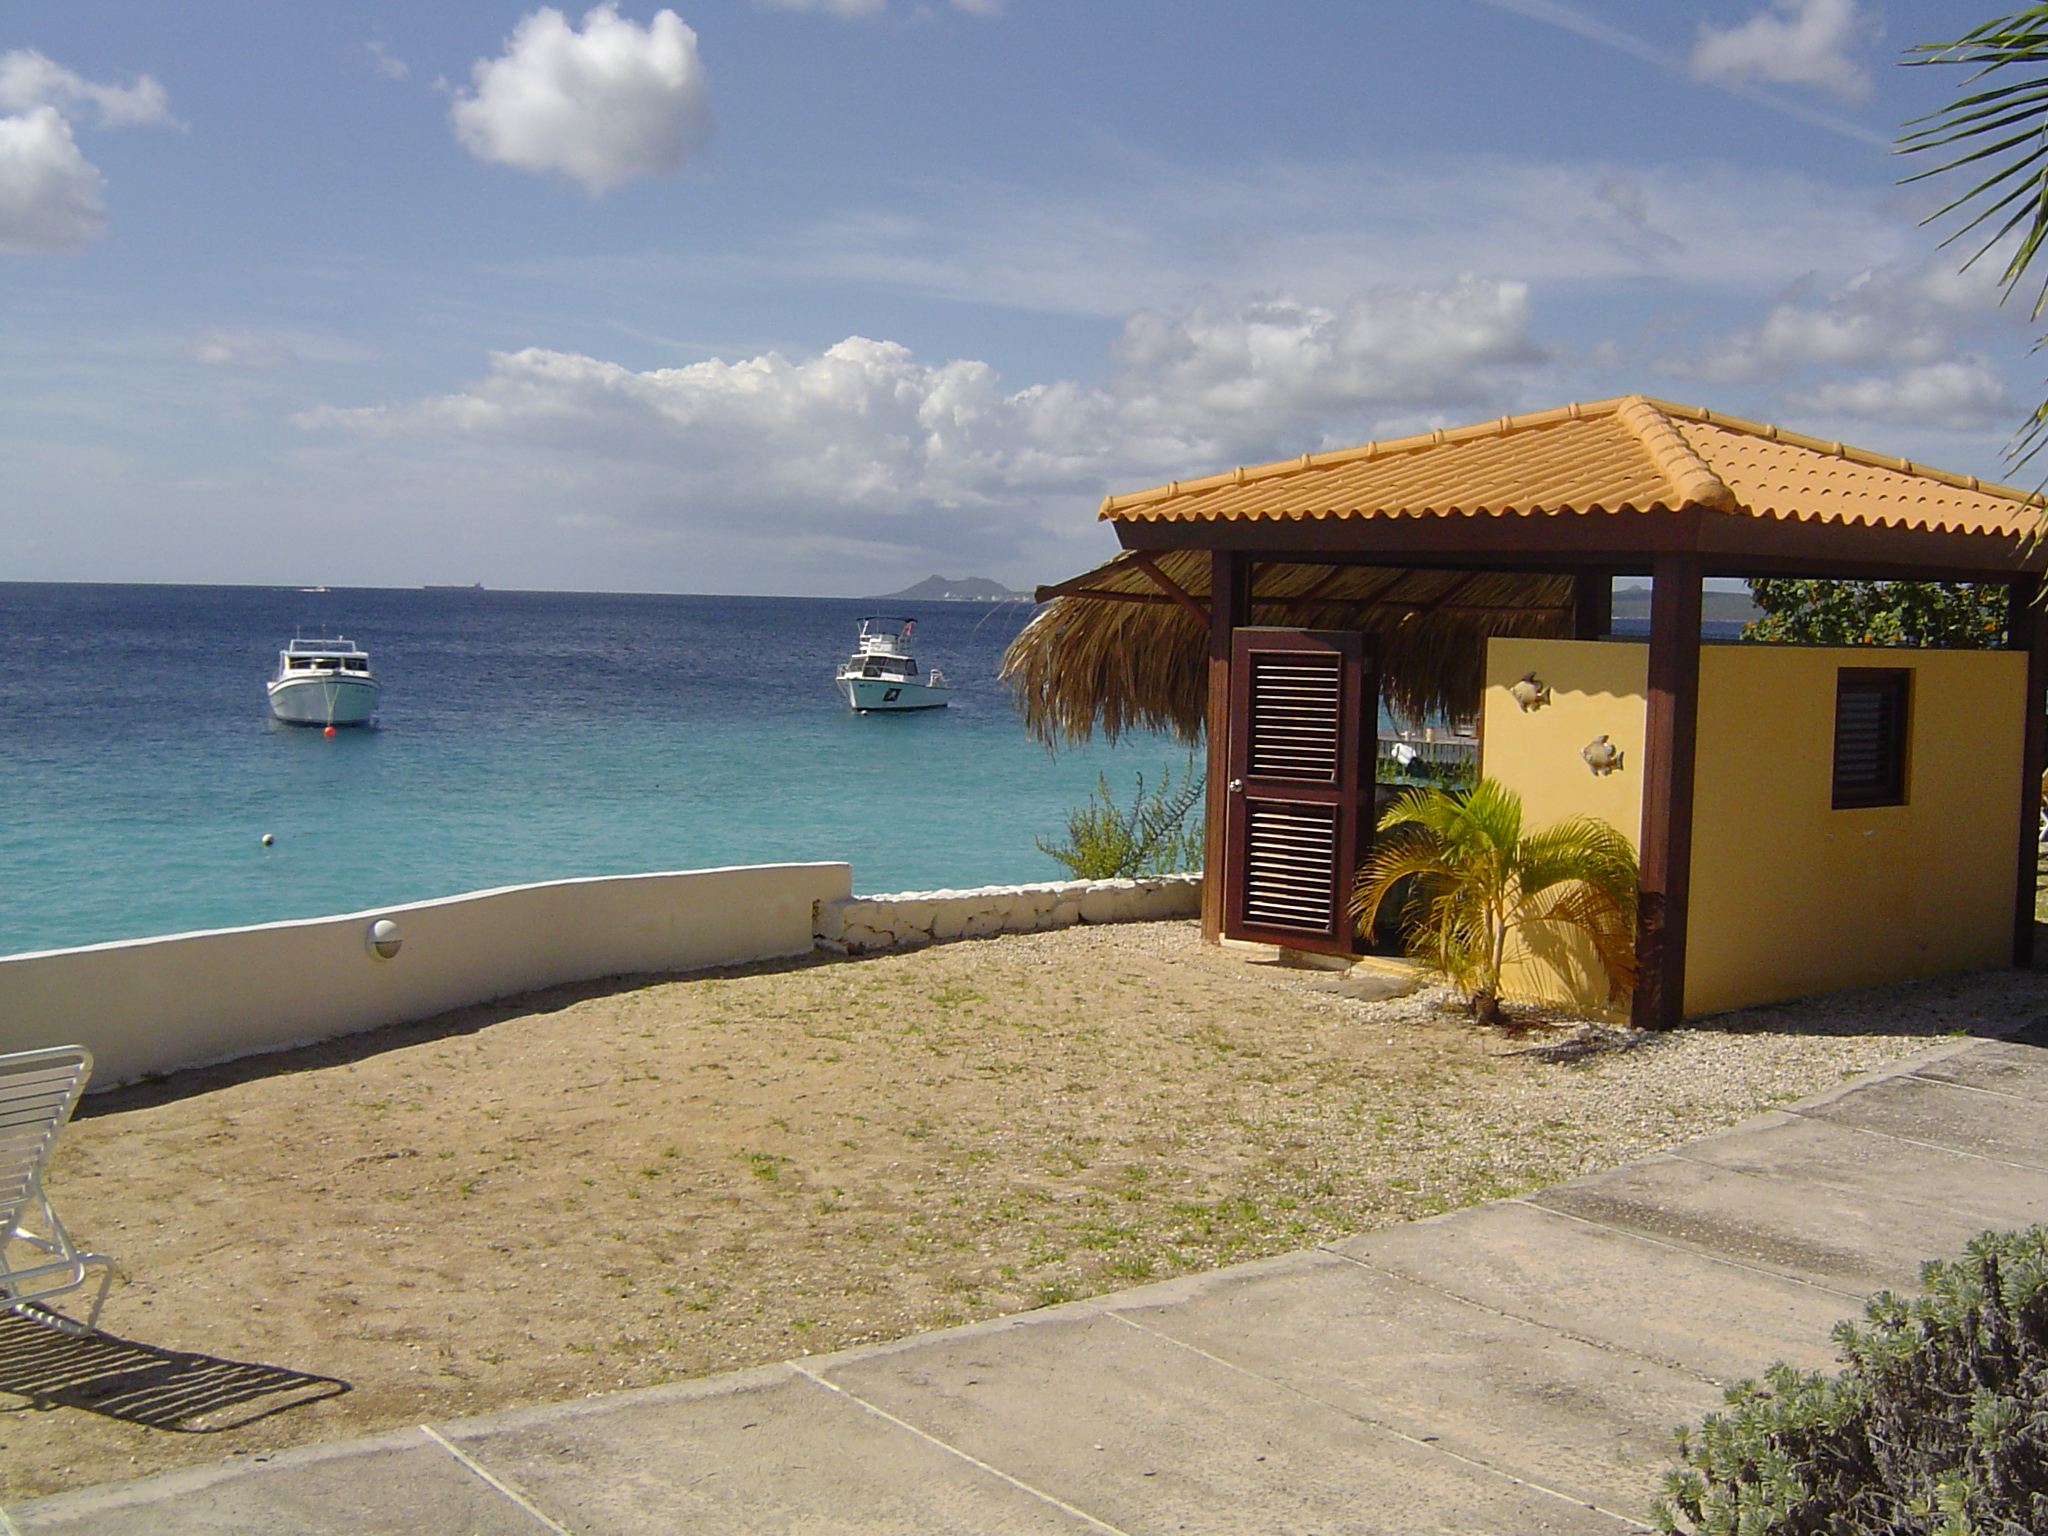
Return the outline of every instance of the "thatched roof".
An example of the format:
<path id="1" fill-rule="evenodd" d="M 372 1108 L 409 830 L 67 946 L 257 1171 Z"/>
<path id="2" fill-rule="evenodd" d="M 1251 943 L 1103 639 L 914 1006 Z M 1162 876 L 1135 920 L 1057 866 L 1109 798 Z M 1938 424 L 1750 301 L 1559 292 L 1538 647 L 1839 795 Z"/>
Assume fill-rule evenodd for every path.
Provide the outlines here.
<path id="1" fill-rule="evenodd" d="M 1207 649 L 1208 556 L 1188 549 L 1147 555 L 1132 551 L 1039 595 L 1050 600 L 1006 651 L 1002 672 L 1031 731 L 1048 742 L 1080 742 L 1099 730 L 1111 741 L 1132 730 L 1165 730 L 1192 741 L 1203 733 L 1208 688 Z M 1316 629 L 1359 630 L 1374 636 L 1386 695 L 1393 708 L 1412 717 L 1470 714 L 1480 698 L 1486 638 L 1495 635 L 1560 637 L 1571 633 L 1571 576 L 1301 563 L 1260 563 L 1253 575 L 1252 623 Z"/>

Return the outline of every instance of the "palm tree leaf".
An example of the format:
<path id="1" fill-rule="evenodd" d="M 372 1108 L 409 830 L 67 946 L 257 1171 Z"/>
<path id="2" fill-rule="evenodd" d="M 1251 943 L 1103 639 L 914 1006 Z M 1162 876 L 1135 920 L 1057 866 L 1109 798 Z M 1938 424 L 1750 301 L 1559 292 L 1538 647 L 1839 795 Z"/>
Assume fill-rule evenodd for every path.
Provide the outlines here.
<path id="1" fill-rule="evenodd" d="M 1525 919 L 1524 926 L 1553 925 L 1575 929 L 1587 938 L 1608 980 L 1610 1000 L 1622 997 L 1633 989 L 1635 975 L 1633 914 L 1592 886 L 1583 883 L 1560 889 Z"/>
<path id="2" fill-rule="evenodd" d="M 1993 230 L 1966 262 L 1967 268 L 2018 233 L 2018 243 L 2000 279 L 2009 294 L 2016 292 L 2048 235 L 2048 140 L 2040 125 L 2041 106 L 2048 101 L 2048 83 L 2038 71 L 2048 64 L 2048 5 L 2035 5 L 1979 25 L 1951 43 L 1921 45 L 1912 50 L 1914 65 L 1951 64 L 1973 68 L 1969 84 L 1996 78 L 1983 89 L 1971 90 L 1937 111 L 1914 120 L 1899 141 L 1899 152 L 1956 151 L 1933 167 L 1904 178 L 1913 181 L 1973 166 L 1991 172 L 1929 217 L 1932 221 L 1963 213 L 1967 220 L 1943 241 L 1944 245 L 1991 226 Z M 2044 284 L 2032 308 L 2037 317 L 2048 304 L 2048 282 Z M 1998 75 L 2000 71 L 2029 70 L 2021 79 Z"/>

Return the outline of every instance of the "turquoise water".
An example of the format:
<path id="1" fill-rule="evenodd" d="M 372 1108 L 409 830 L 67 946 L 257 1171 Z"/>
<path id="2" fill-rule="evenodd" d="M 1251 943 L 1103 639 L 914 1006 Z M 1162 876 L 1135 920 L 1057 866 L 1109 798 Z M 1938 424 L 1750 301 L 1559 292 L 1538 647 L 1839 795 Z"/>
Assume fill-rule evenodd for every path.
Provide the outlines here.
<path id="1" fill-rule="evenodd" d="M 1052 755 L 1026 738 L 994 673 L 999 652 L 1030 614 L 1029 605 L 910 604 L 920 663 L 943 667 L 955 689 L 951 709 L 901 716 L 850 714 L 829 681 L 870 604 L 847 600 L 526 593 L 0 584 L 0 953 L 333 913 L 542 879 L 787 860 L 848 860 L 861 892 L 1020 882 L 1064 874 L 1032 841 L 1055 836 L 1102 771 L 1127 790 L 1132 772 L 1185 763 L 1186 749 L 1163 738 Z M 386 691 L 376 727 L 325 735 L 268 721 L 262 684 L 293 632 L 345 635 L 366 647 Z"/>

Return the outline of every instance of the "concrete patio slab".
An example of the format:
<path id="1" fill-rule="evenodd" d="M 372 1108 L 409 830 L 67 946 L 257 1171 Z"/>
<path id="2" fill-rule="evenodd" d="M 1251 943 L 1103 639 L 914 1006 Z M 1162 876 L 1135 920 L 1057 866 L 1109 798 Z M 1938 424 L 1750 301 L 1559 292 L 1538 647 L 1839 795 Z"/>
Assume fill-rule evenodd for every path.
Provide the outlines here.
<path id="1" fill-rule="evenodd" d="M 2048 1050 L 2039 1046 L 1996 1041 L 1921 1067 L 1916 1075 L 1938 1081 L 1999 1092 L 2039 1102 L 2048 1102 Z"/>
<path id="2" fill-rule="evenodd" d="M 812 1368 L 833 1385 L 1133 1536 L 1184 1532 L 1236 1536 L 1249 1532 L 1381 1533 L 1403 1536 L 1422 1531 L 1612 1534 L 1637 1529 L 1634 1521 L 1471 1464 L 1433 1445 L 1394 1433 L 1099 1311 L 1063 1309 L 830 1360 Z"/>
<path id="3" fill-rule="evenodd" d="M 1953 1212 L 1957 1221 L 1975 1231 L 1994 1226 L 2013 1227 L 2048 1222 L 2048 1172 L 1798 1114 L 1772 1114 L 1722 1134 L 1690 1143 L 1670 1154 L 1680 1160 L 1755 1176 L 1829 1200 L 1869 1195 Z"/>
<path id="4" fill-rule="evenodd" d="M 2048 1168 L 2048 1139 L 2044 1137 L 2041 1105 L 2009 1093 L 1948 1084 L 1920 1074 L 1880 1080 L 1855 1093 L 1842 1094 L 1803 1111 L 1810 1117 L 2032 1168 Z"/>
<path id="5" fill-rule="evenodd" d="M 1065 1536 L 1098 1528 L 1072 1512 L 870 1411 L 795 1369 L 777 1367 L 732 1377 L 468 1421 L 445 1427 L 446 1438 L 579 1536 L 619 1536 L 656 1531 L 706 1536 L 767 1531 L 917 1536 Z"/>
<path id="6" fill-rule="evenodd" d="M 1827 1336 L 1836 1320 L 1860 1311 L 1860 1297 L 1644 1238 L 1518 1201 L 1506 1201 L 1331 1244 L 1332 1251 L 1537 1325 L 1634 1354 L 1724 1384 L 1756 1374 L 1764 1365 L 1781 1358 L 1806 1369 L 1827 1369 L 1835 1364 Z"/>
<path id="7" fill-rule="evenodd" d="M 1720 1405 L 1721 1392 L 1702 1378 L 1558 1333 L 1338 1256 L 1317 1251 L 1187 1278 L 1100 1300 L 1100 1308 L 1246 1371 L 1415 1440 L 1611 1510 L 1641 1512 L 1652 1499 L 1674 1426 Z"/>
<path id="8" fill-rule="evenodd" d="M 473 1471 L 443 1445 L 419 1430 L 281 1453 L 273 1457 L 235 1461 L 30 1502 L 9 1508 L 7 1516 L 22 1536 L 328 1536 L 547 1536 L 549 1523 Z"/>
<path id="9" fill-rule="evenodd" d="M 1778 1178 L 1714 1168 L 1682 1157 L 1665 1155 L 1527 1197 L 1533 1205 L 1859 1296 L 1916 1286 L 1920 1265 L 1929 1254 L 1957 1251 L 1981 1230 L 1984 1223 L 1966 1210 L 1839 1187 L 1819 1192 Z"/>

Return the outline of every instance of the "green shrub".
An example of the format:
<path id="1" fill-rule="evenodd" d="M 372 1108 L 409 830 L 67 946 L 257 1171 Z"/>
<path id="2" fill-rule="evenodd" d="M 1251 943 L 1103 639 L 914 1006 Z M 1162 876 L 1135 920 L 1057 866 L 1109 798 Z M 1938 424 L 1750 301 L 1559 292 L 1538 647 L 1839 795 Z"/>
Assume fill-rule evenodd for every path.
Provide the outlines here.
<path id="1" fill-rule="evenodd" d="M 1748 1380 L 1728 1389 L 1728 1409 L 1677 1435 L 1681 1466 L 1671 1470 L 1653 1516 L 1660 1531 L 1695 1536 L 2037 1536 L 2048 1531 L 2048 1229 L 2037 1226 L 2020 1233 L 1986 1233 L 1969 1243 L 1963 1260 L 1929 1262 L 1921 1273 L 1926 1296 L 1910 1300 L 1881 1292 L 1866 1307 L 1866 1326 L 1844 1321 L 1833 1334 L 1847 1368 L 1832 1377 L 1774 1364 L 1761 1384 Z"/>
<path id="2" fill-rule="evenodd" d="M 1191 754 L 1178 779 L 1170 763 L 1162 769 L 1156 788 L 1148 791 L 1144 773 L 1137 773 L 1133 801 L 1128 811 L 1117 805 L 1105 775 L 1098 775 L 1098 788 L 1089 802 L 1068 812 L 1067 840 L 1059 846 L 1035 839 L 1037 848 L 1067 867 L 1075 879 L 1124 878 L 1199 869 L 1203 866 L 1205 816 L 1201 813 L 1205 792 L 1205 775 Z"/>
<path id="3" fill-rule="evenodd" d="M 1434 786 L 1453 793 L 1469 791 L 1477 782 L 1476 764 L 1470 759 L 1435 762 L 1422 759 L 1403 765 L 1391 757 L 1378 757 L 1375 767 L 1376 782 L 1408 786 Z"/>

